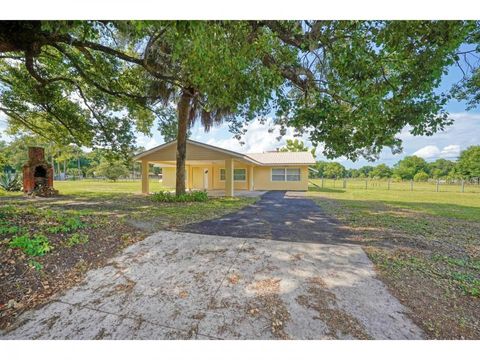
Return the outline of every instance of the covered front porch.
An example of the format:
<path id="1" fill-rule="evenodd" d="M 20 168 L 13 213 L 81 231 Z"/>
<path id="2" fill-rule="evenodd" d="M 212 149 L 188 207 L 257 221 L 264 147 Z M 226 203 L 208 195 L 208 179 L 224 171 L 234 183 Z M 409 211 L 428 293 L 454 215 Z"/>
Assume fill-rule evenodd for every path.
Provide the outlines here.
<path id="1" fill-rule="evenodd" d="M 254 177 L 255 161 L 241 154 L 193 141 L 188 139 L 187 146 L 185 186 L 188 190 L 205 190 L 214 195 L 232 197 L 238 192 L 252 192 L 254 188 Z M 176 180 L 176 141 L 157 147 L 136 156 L 135 160 L 141 162 L 142 174 L 142 193 L 149 194 L 149 164 L 156 164 L 162 168 L 162 182 L 165 187 L 174 189 Z"/>

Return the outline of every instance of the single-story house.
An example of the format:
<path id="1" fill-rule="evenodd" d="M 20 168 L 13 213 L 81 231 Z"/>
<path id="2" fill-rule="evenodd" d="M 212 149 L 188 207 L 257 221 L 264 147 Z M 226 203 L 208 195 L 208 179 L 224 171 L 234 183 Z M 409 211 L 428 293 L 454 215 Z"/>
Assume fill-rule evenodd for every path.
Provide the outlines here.
<path id="1" fill-rule="evenodd" d="M 282 152 L 278 151 L 259 153 L 243 154 L 192 140 L 187 140 L 186 161 L 186 189 L 224 190 L 226 196 L 234 196 L 234 190 L 293 190 L 306 191 L 308 187 L 308 166 L 316 163 L 310 152 Z M 162 180 L 164 186 L 174 188 L 176 180 L 176 140 L 153 148 L 137 155 L 134 159 L 142 163 L 142 193 L 149 193 L 148 172 L 149 163 L 158 164 L 162 169 Z"/>

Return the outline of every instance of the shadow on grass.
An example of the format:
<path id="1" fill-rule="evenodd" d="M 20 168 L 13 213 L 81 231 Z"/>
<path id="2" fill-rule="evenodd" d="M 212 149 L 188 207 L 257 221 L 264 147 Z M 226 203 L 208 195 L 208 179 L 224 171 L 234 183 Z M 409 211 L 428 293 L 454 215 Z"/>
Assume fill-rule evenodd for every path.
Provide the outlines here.
<path id="1" fill-rule="evenodd" d="M 308 191 L 314 192 L 335 193 L 345 193 L 346 191 L 347 190 L 340 189 L 328 188 L 324 188 L 313 186 L 309 186 Z"/>

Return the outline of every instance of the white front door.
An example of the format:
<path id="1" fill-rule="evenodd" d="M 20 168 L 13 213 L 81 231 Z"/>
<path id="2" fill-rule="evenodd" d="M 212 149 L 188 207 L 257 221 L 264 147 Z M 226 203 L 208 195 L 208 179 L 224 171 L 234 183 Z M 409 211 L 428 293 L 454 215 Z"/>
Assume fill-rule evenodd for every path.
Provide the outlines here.
<path id="1" fill-rule="evenodd" d="M 203 189 L 208 189 L 208 173 L 209 169 L 208 168 L 204 168 L 203 171 Z"/>

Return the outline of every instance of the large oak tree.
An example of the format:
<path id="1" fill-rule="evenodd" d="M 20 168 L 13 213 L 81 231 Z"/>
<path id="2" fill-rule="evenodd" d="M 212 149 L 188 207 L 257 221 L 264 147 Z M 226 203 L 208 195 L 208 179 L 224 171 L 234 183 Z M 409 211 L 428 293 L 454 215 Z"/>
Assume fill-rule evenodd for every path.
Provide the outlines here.
<path id="1" fill-rule="evenodd" d="M 185 171 L 186 139 L 189 127 L 199 119 L 207 131 L 213 124 L 228 120 L 232 127 L 238 128 L 243 119 L 248 120 L 267 111 L 274 90 L 282 84 L 283 80 L 275 68 L 264 66 L 260 59 L 268 55 L 280 63 L 295 61 L 295 52 L 281 45 L 280 41 L 267 28 L 253 31 L 249 23 L 243 22 L 90 22 L 4 22 L 0 28 L 0 49 L 4 61 L 0 62 L 1 109 L 8 117 L 12 127 L 26 128 L 59 142 L 69 143 L 73 142 L 88 146 L 109 146 L 116 150 L 126 150 L 133 141 L 133 129 L 148 133 L 155 117 L 173 102 L 177 108 L 178 123 L 177 144 L 177 194 L 185 192 Z"/>
<path id="2" fill-rule="evenodd" d="M 177 144 L 177 193 L 185 192 L 184 179 L 186 139 L 188 129 L 198 118 L 207 130 L 215 123 L 226 121 L 235 135 L 241 135 L 244 123 L 274 108 L 276 122 L 283 127 L 293 126 L 300 132 L 308 132 L 313 143 L 323 145 L 325 156 L 334 157 L 343 155 L 353 159 L 363 156 L 373 159 L 385 145 L 398 152 L 402 146 L 397 134 L 408 124 L 413 134 L 432 134 L 451 122 L 443 107 L 449 97 L 435 91 L 445 70 L 456 61 L 459 45 L 475 31 L 475 23 L 455 21 L 276 21 L 220 22 L 21 22 L 0 22 L 0 109 L 8 116 L 11 126 L 37 132 L 58 142 L 73 142 L 89 146 L 108 146 L 115 150 L 124 149 L 132 143 L 135 130 L 148 132 L 158 112 L 173 103 L 177 106 L 178 123 Z"/>

